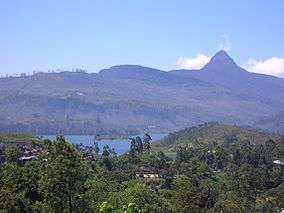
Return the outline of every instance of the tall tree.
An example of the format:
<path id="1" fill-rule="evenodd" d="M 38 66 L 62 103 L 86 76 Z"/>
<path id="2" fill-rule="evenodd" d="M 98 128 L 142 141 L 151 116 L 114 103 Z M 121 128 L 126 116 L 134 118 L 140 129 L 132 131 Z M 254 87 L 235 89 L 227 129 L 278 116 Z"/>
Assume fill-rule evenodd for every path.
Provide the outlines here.
<path id="1" fill-rule="evenodd" d="M 130 147 L 130 156 L 134 156 L 136 153 L 136 142 L 135 138 L 131 138 Z"/>
<path id="2" fill-rule="evenodd" d="M 96 139 L 96 137 L 94 137 L 93 140 L 93 144 L 95 153 L 98 154 L 100 150 L 98 142 Z"/>
<path id="3" fill-rule="evenodd" d="M 136 143 L 136 150 L 138 153 L 142 153 L 143 151 L 143 143 L 141 137 L 137 136 L 135 139 Z"/>
<path id="4" fill-rule="evenodd" d="M 47 140 L 46 144 L 48 151 L 46 157 L 46 161 L 43 167 L 42 173 L 40 179 L 39 184 L 41 191 L 44 196 L 45 205 L 46 211 L 55 212 L 68 212 L 72 213 L 76 209 L 76 205 L 79 201 L 79 193 L 83 190 L 83 186 L 86 179 L 87 171 L 85 166 L 80 155 L 73 145 L 66 142 L 64 136 L 57 136 L 56 140 L 52 142 Z"/>
<path id="5" fill-rule="evenodd" d="M 111 158 L 114 153 L 115 155 L 115 151 L 113 149 L 109 149 L 111 148 L 107 145 L 103 147 L 102 160 L 103 164 L 107 170 L 111 171 L 113 166 Z"/>
<path id="6" fill-rule="evenodd" d="M 151 136 L 147 133 L 145 133 L 145 135 L 143 137 L 143 148 L 145 152 L 149 154 L 151 149 L 150 141 L 152 140 Z"/>

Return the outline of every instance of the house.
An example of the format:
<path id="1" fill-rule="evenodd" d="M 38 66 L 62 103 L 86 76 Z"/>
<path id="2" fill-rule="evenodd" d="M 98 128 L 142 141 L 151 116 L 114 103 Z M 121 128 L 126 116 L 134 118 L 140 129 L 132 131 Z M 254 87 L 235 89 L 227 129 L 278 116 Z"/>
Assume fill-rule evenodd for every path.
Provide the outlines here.
<path id="1" fill-rule="evenodd" d="M 280 160 L 274 160 L 273 163 L 276 164 L 280 165 L 284 165 L 284 162 Z"/>
<path id="2" fill-rule="evenodd" d="M 152 173 L 143 174 L 139 173 L 141 174 L 136 174 L 136 177 L 140 177 L 141 178 L 154 180 L 155 179 L 159 179 L 160 178 L 159 174 L 150 174 Z"/>
<path id="3" fill-rule="evenodd" d="M 23 156 L 18 159 L 22 161 L 27 161 L 37 157 L 36 155 L 31 155 L 33 156 Z"/>

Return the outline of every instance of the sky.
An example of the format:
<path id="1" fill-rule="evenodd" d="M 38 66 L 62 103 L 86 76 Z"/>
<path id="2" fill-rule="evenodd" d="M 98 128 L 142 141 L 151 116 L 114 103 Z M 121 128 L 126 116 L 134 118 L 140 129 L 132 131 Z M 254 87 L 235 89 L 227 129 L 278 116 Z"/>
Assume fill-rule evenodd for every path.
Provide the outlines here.
<path id="1" fill-rule="evenodd" d="M 253 0 L 217 0 L 192 1 L 188 0 L 145 0 L 141 1 L 125 0 L 121 1 L 115 0 L 88 0 L 77 1 L 73 0 L 47 0 L 43 1 L 33 0 L 16 0 L 6 1 L 2 0 L 0 6 L 0 74 L 30 73 L 34 71 L 63 70 L 70 70 L 74 68 L 86 69 L 90 72 L 97 72 L 101 69 L 120 64 L 136 64 L 166 70 L 183 68 L 194 69 L 202 67 L 219 49 L 225 49 L 238 64 L 250 71 L 284 77 L 284 1 L 280 0 L 265 1 Z"/>

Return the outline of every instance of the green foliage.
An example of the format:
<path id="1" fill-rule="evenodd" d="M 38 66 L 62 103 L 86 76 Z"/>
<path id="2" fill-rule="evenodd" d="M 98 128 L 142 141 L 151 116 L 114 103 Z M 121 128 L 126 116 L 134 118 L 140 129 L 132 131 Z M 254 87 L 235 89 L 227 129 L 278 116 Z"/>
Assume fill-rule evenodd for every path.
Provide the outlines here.
<path id="1" fill-rule="evenodd" d="M 256 201 L 256 212 L 267 212 L 267 213 L 281 212 L 284 208 L 284 183 L 281 183 L 278 187 L 270 189 L 262 195 L 257 198 Z"/>
<path id="2" fill-rule="evenodd" d="M 138 135 L 135 139 L 136 143 L 136 149 L 137 153 L 141 153 L 143 150 L 143 144 L 142 140 Z"/>
<path id="3" fill-rule="evenodd" d="M 0 134 L 0 143 L 6 143 L 4 144 L 15 143 L 19 143 L 32 142 L 36 142 L 40 143 L 41 141 L 42 140 L 38 137 L 34 135 L 26 133 L 12 133 L 10 134 Z"/>
<path id="4" fill-rule="evenodd" d="M 87 180 L 85 184 L 86 189 L 87 189 L 84 196 L 86 201 L 87 201 L 92 209 L 97 209 L 99 205 L 105 201 L 111 203 L 116 206 L 120 206 L 118 205 L 121 204 L 121 197 L 119 193 L 121 190 L 122 186 L 118 183 L 109 179 L 109 178 L 105 179 L 105 178 L 94 177 L 92 178 Z"/>
<path id="5" fill-rule="evenodd" d="M 175 181 L 174 185 L 175 185 L 173 192 L 172 202 L 177 213 L 178 212 L 184 213 L 191 212 L 197 212 L 201 209 L 199 209 L 199 205 L 201 197 L 201 194 L 197 187 L 193 184 L 189 178 L 185 176 L 179 176 Z"/>
<path id="6" fill-rule="evenodd" d="M 142 139 L 138 136 L 135 138 L 131 138 L 130 151 L 129 150 L 130 158 L 131 156 L 132 160 L 136 160 L 134 159 L 138 156 L 137 155 L 142 153 L 143 151 L 143 143 Z M 149 146 L 148 147 L 149 149 Z"/>
<path id="7" fill-rule="evenodd" d="M 123 207 L 123 212 L 126 213 L 139 213 L 142 211 L 140 210 L 139 209 L 135 203 L 129 203 L 128 205 Z"/>
<path id="8" fill-rule="evenodd" d="M 47 143 L 48 152 L 46 156 L 46 162 L 43 167 L 41 176 L 39 182 L 39 188 L 45 199 L 45 208 L 49 211 L 60 212 L 64 212 L 65 209 L 69 209 L 70 213 L 71 212 L 78 207 L 76 206 L 80 201 L 80 194 L 83 190 L 84 183 L 87 177 L 88 172 L 86 167 L 80 155 L 77 151 L 74 146 L 66 142 L 64 136 L 58 136 L 56 141 L 50 142 Z"/>
<path id="9" fill-rule="evenodd" d="M 20 211 L 26 212 L 25 210 L 26 204 L 25 206 L 26 201 L 24 197 L 23 189 L 24 187 L 23 168 L 22 168 L 15 163 L 14 162 L 12 163 L 5 163 L 1 165 L 0 170 L 0 210 L 2 209 L 7 211 L 8 212 L 22 212 Z"/>
<path id="10" fill-rule="evenodd" d="M 145 152 L 149 154 L 151 149 L 151 146 L 150 141 L 152 140 L 151 136 L 147 133 L 143 136 L 143 148 Z"/>
<path id="11" fill-rule="evenodd" d="M 107 170 L 111 171 L 113 167 L 112 158 L 116 156 L 116 152 L 112 149 L 110 149 L 108 145 L 107 145 L 103 147 L 102 160 L 103 165 L 104 165 Z"/>
<path id="12" fill-rule="evenodd" d="M 99 213 L 114 213 L 114 209 L 111 204 L 108 203 L 108 202 L 104 202 L 100 205 L 99 209 Z"/>
<path id="13" fill-rule="evenodd" d="M 241 213 L 246 212 L 243 204 L 242 199 L 237 193 L 233 191 L 230 191 L 223 194 L 219 195 L 218 201 L 216 202 L 214 210 L 215 212 L 226 213 Z"/>
<path id="14" fill-rule="evenodd" d="M 40 175 L 39 171 L 43 170 L 42 169 L 42 164 L 40 161 L 36 160 L 31 160 L 33 161 L 26 162 L 23 166 L 23 170 L 24 170 L 23 174 L 24 174 L 25 195 L 33 202 L 38 201 L 42 201 L 43 197 L 40 193 L 39 190 L 39 183 Z"/>
<path id="15" fill-rule="evenodd" d="M 47 149 L 31 161 L 18 161 L 14 155 L 17 151 L 9 151 L 11 156 L 4 163 L 0 163 L 0 212 L 10 213 L 19 212 L 84 212 L 139 213 L 212 212 L 279 212 L 284 208 L 283 165 L 273 163 L 274 159 L 278 157 L 280 145 L 271 140 L 261 143 L 252 143 L 248 141 L 241 141 L 229 134 L 223 143 L 217 143 L 213 140 L 209 143 L 196 143 L 192 146 L 178 146 L 175 159 L 169 158 L 161 151 L 155 153 L 146 149 L 148 137 L 132 139 L 130 152 L 120 156 L 116 155 L 115 151 L 106 145 L 100 154 L 96 153 L 94 146 L 72 145 L 67 142 L 63 136 L 58 136 L 55 141 L 45 140 L 44 145 Z"/>
<path id="16" fill-rule="evenodd" d="M 281 142 L 277 144 L 277 148 L 278 152 L 276 153 L 279 155 L 277 155 L 280 159 L 284 160 L 284 134 L 281 138 Z"/>
<path id="17" fill-rule="evenodd" d="M 93 141 L 94 146 L 94 150 L 96 154 L 98 154 L 100 150 L 98 142 L 95 140 L 95 137 Z"/>
<path id="18" fill-rule="evenodd" d="M 252 129 L 218 123 L 207 123 L 201 125 L 184 129 L 170 134 L 162 140 L 152 144 L 152 148 L 155 150 L 175 151 L 181 146 L 192 146 L 197 147 L 203 145 L 207 145 L 211 147 L 215 147 L 217 145 L 222 145 L 227 146 L 237 141 L 242 142 L 249 141 L 254 144 L 263 144 L 267 141 L 271 139 L 280 144 L 280 136 L 262 132 Z"/>
<path id="19" fill-rule="evenodd" d="M 18 162 L 20 157 L 21 157 L 23 153 L 22 152 L 17 146 L 13 145 L 7 145 L 5 149 L 4 156 L 5 156 L 5 160 L 8 162 Z"/>
<path id="20" fill-rule="evenodd" d="M 136 180 L 132 181 L 129 181 L 122 184 L 124 189 L 121 194 L 122 198 L 122 203 L 126 206 L 130 204 L 128 203 L 134 203 L 137 208 L 141 210 L 141 212 L 166 212 L 166 209 L 168 209 L 168 204 L 163 202 L 163 200 L 155 193 L 144 183 Z"/>

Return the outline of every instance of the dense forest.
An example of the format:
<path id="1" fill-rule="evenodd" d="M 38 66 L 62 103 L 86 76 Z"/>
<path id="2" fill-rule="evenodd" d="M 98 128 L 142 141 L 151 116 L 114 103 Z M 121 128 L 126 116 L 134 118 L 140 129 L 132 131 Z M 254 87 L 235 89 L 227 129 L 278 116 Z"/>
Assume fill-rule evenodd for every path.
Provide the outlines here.
<path id="1" fill-rule="evenodd" d="M 4 159 L 0 165 L 0 212 L 88 212 L 111 213 L 158 212 L 164 213 L 213 212 L 281 212 L 284 208 L 284 190 L 283 175 L 284 167 L 281 161 L 275 161 L 276 157 L 283 160 L 283 152 L 274 140 L 269 139 L 262 143 L 253 143 L 230 138 L 214 145 L 200 142 L 194 146 L 177 146 L 175 158 L 170 158 L 161 151 L 153 151 L 151 147 L 154 143 L 150 143 L 152 137 L 146 133 L 143 138 L 138 137 L 131 139 L 131 144 L 129 152 L 119 156 L 106 145 L 103 150 L 99 150 L 98 143 L 94 140 L 93 146 L 75 145 L 68 143 L 62 135 L 57 136 L 56 141 L 46 140 L 40 142 L 43 148 L 37 157 L 27 160 L 21 160 L 23 150 L 12 143 L 7 144 L 3 151 Z"/>
<path id="2" fill-rule="evenodd" d="M 263 144 L 270 139 L 274 140 L 278 146 L 280 145 L 281 135 L 273 134 L 265 132 L 259 130 L 246 127 L 242 127 L 234 125 L 230 125 L 218 122 L 209 122 L 196 126 L 190 127 L 171 133 L 166 137 L 155 143 L 153 145 L 154 150 L 161 150 L 167 152 L 176 152 L 180 146 L 199 146 L 201 142 L 212 147 L 217 145 L 221 145 L 230 140 L 232 144 L 237 141 L 248 141 L 253 144 Z"/>

